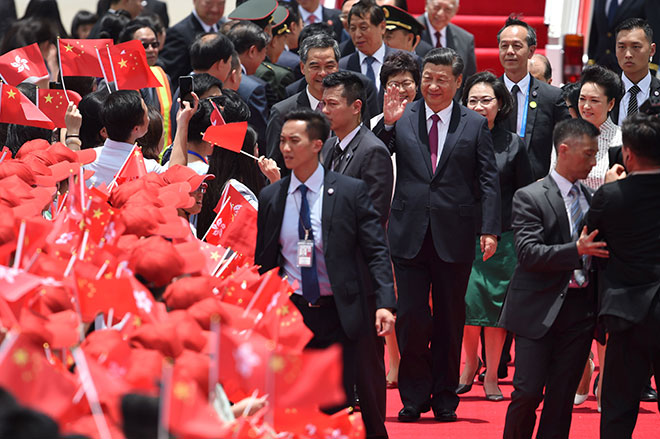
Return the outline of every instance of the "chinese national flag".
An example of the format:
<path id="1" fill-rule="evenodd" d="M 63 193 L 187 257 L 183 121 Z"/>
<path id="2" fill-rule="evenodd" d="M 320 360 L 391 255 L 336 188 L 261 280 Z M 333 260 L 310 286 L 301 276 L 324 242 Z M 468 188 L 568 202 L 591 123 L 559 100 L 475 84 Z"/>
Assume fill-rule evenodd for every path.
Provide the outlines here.
<path id="1" fill-rule="evenodd" d="M 107 313 L 111 308 L 114 309 L 114 316 L 120 320 L 126 312 L 131 312 L 134 316 L 137 312 L 136 300 L 133 296 L 133 288 L 129 278 L 111 279 L 102 278 L 98 280 L 77 276 L 76 281 L 81 314 L 84 322 L 91 322 L 99 312 Z"/>
<path id="2" fill-rule="evenodd" d="M 28 46 L 15 49 L 0 56 L 0 73 L 6 82 L 11 85 L 15 86 L 25 81 L 33 83 L 45 78 L 50 77 L 40 50 L 38 44 L 35 43 Z"/>
<path id="3" fill-rule="evenodd" d="M 203 136 L 203 140 L 213 144 L 237 153 L 241 151 L 247 129 L 247 122 L 238 122 L 221 125 L 211 125 L 205 132 Z"/>
<path id="4" fill-rule="evenodd" d="M 114 179 L 110 186 L 117 185 L 117 186 L 129 181 L 135 180 L 147 174 L 147 172 L 141 148 L 135 145 L 126 161 L 116 174 Z"/>
<path id="5" fill-rule="evenodd" d="M 68 104 L 66 97 L 67 94 L 70 101 L 74 103 L 77 107 L 81 99 L 80 95 L 74 91 L 68 90 L 67 89 L 66 96 L 64 90 L 50 89 L 37 89 L 37 107 L 54 123 L 57 128 L 66 128 L 65 115 Z"/>
<path id="6" fill-rule="evenodd" d="M 59 39 L 59 52 L 62 69 L 62 76 L 81 76 L 104 77 L 103 73 L 97 52 L 97 47 L 100 54 L 107 53 L 106 47 L 114 45 L 112 39 Z M 109 74 L 106 70 L 106 75 Z"/>
<path id="7" fill-rule="evenodd" d="M 56 128 L 54 123 L 34 104 L 16 88 L 7 84 L 0 83 L 0 122 L 31 126 L 48 129 Z"/>
<path id="8" fill-rule="evenodd" d="M 111 71 L 116 78 L 115 82 L 118 89 L 123 89 L 138 90 L 142 88 L 162 87 L 163 86 L 153 73 L 148 65 L 144 48 L 139 40 L 132 40 L 114 46 L 110 48 L 112 67 Z M 108 74 L 107 68 L 106 73 Z"/>
<path id="9" fill-rule="evenodd" d="M 48 362 L 42 348 L 31 341 L 27 336 L 19 335 L 6 353 L 0 360 L 0 386 L 6 389 L 16 397 L 20 403 L 34 409 L 45 413 L 56 420 L 61 420 L 73 406 L 73 399 L 77 389 L 75 378 L 67 372 L 62 371 Z"/>

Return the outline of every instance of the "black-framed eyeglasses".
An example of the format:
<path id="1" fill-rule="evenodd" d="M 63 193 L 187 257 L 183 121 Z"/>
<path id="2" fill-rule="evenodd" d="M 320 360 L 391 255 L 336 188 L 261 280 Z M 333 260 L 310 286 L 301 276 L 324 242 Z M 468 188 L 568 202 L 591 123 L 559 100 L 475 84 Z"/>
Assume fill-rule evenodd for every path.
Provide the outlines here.
<path id="1" fill-rule="evenodd" d="M 158 42 L 156 41 L 152 42 L 142 42 L 142 44 L 145 50 L 146 50 L 151 47 L 153 49 L 158 49 L 160 46 Z"/>

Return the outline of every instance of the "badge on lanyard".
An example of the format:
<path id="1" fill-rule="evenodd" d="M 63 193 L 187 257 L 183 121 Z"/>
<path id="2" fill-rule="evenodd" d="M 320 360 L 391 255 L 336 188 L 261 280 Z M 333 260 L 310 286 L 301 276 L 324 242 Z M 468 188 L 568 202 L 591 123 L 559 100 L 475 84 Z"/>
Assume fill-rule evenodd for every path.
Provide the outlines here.
<path id="1" fill-rule="evenodd" d="M 312 267 L 314 246 L 314 240 L 303 239 L 298 241 L 298 259 L 297 257 L 298 266 L 302 268 L 308 268 Z"/>

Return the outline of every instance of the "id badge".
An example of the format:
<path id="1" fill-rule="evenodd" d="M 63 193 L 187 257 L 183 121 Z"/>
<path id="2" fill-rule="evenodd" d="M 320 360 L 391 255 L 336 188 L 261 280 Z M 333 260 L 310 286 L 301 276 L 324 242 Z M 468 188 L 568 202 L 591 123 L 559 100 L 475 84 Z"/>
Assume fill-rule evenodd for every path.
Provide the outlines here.
<path id="1" fill-rule="evenodd" d="M 314 240 L 298 240 L 298 257 L 297 259 L 299 267 L 306 268 L 312 267 L 314 246 Z"/>

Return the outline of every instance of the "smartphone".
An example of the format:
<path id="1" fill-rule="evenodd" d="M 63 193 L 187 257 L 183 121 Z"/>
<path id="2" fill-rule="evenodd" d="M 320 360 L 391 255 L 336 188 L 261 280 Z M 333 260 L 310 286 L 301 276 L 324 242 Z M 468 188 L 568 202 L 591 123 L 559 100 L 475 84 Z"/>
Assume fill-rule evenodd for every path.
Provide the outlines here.
<path id="1" fill-rule="evenodd" d="M 192 96 L 193 88 L 193 80 L 192 76 L 180 76 L 179 79 L 179 95 L 182 101 L 188 101 L 192 108 L 194 101 Z"/>
<path id="2" fill-rule="evenodd" d="M 62 83 L 58 82 L 51 81 L 50 83 L 49 81 L 49 89 L 63 89 Z"/>

